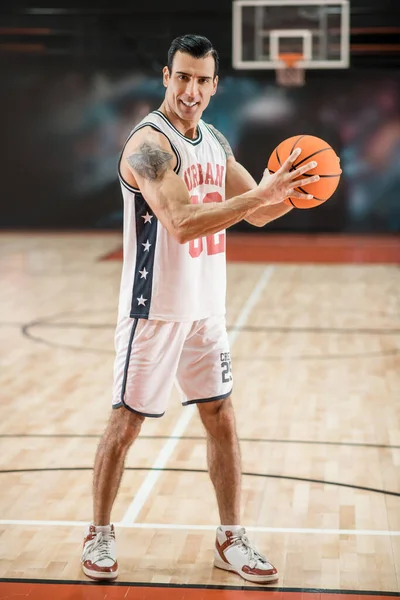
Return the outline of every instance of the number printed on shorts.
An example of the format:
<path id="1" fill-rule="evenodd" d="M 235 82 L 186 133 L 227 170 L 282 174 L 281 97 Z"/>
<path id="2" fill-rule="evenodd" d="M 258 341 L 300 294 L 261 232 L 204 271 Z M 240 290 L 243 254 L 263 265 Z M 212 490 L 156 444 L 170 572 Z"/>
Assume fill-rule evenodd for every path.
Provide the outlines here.
<path id="1" fill-rule="evenodd" d="M 220 353 L 221 366 L 222 372 L 222 382 L 224 383 L 228 383 L 233 380 L 232 379 L 231 360 L 229 351 L 225 353 Z"/>
<path id="2" fill-rule="evenodd" d="M 207 254 L 210 255 L 221 253 L 225 251 L 225 233 L 221 233 L 217 234 L 213 234 L 206 237 Z M 192 258 L 197 258 L 203 251 L 203 237 L 189 241 L 189 253 Z M 203 199 L 203 203 L 222 202 L 222 195 L 218 192 L 209 192 Z M 199 204 L 199 196 L 194 194 L 191 198 L 191 202 L 194 204 Z"/>

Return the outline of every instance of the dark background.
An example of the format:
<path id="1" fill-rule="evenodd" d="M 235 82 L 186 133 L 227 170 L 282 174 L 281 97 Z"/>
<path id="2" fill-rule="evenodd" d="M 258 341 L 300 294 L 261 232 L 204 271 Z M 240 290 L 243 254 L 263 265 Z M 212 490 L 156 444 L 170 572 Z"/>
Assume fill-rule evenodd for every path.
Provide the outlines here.
<path id="1" fill-rule="evenodd" d="M 203 117 L 227 135 L 237 157 L 258 181 L 273 148 L 286 137 L 306 133 L 323 137 L 340 155 L 343 174 L 339 188 L 331 200 L 317 209 L 292 212 L 286 217 L 268 225 L 268 229 L 287 231 L 372 232 L 398 232 L 400 228 L 400 15 L 398 6 L 361 0 L 351 1 L 351 69 L 307 71 L 305 87 L 284 89 L 276 86 L 274 73 L 270 71 L 235 71 L 231 65 L 231 1 L 202 1 L 201 6 L 170 0 L 160 12 L 151 0 L 128 8 L 120 2 L 77 3 L 5 3 L 0 9 L 0 123 L 1 130 L 0 228 L 80 228 L 122 228 L 122 199 L 116 175 L 117 160 L 124 141 L 130 130 L 148 111 L 158 107 L 164 95 L 161 73 L 171 39 L 183 33 L 200 33 L 212 39 L 221 56 L 220 88 Z M 243 223 L 235 227 L 243 230 L 252 228 Z"/>

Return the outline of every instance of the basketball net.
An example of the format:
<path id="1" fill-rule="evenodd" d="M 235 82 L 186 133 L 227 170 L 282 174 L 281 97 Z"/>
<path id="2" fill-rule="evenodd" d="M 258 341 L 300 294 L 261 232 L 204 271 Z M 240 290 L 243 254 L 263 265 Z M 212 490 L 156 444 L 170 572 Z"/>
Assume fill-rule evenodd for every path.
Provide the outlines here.
<path id="1" fill-rule="evenodd" d="M 303 55 L 299 53 L 286 53 L 282 54 L 279 54 L 279 60 L 281 61 L 281 65 L 276 68 L 276 81 L 278 85 L 286 87 L 296 87 L 303 86 L 305 82 L 305 69 L 298 66 L 298 62 L 303 59 Z"/>

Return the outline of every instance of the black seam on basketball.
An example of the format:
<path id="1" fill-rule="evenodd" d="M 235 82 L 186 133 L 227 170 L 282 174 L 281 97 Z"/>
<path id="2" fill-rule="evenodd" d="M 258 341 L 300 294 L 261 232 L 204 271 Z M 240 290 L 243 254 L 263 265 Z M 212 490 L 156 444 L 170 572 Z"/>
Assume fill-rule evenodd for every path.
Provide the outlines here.
<path id="1" fill-rule="evenodd" d="M 308 160 L 314 156 L 328 150 L 331 150 L 331 147 L 326 147 L 311 154 L 301 160 L 301 161 L 294 165 L 292 166 L 296 169 L 299 166 L 304 162 Z"/>
<path id="2" fill-rule="evenodd" d="M 296 147 L 299 141 L 304 137 L 305 137 L 305 135 L 301 135 L 295 142 L 293 145 L 291 150 L 290 151 L 289 155 L 291 155 L 294 150 Z"/>
<path id="3" fill-rule="evenodd" d="M 330 178 L 339 177 L 342 175 L 340 174 L 324 175 L 318 174 L 320 178 Z M 305 173 L 301 176 L 304 177 L 310 177 L 314 176 L 314 174 L 306 173 Z"/>
<path id="4" fill-rule="evenodd" d="M 279 156 L 278 149 L 277 147 L 275 151 L 277 160 L 278 160 L 279 166 L 282 166 L 282 164 Z"/>
<path id="5" fill-rule="evenodd" d="M 299 190 L 308 196 L 309 192 L 305 190 L 301 187 L 300 187 L 295 188 Z M 326 201 L 317 197 L 313 196 L 313 199 L 319 201 L 323 202 Z"/>
<path id="6" fill-rule="evenodd" d="M 289 196 L 288 198 L 289 202 L 291 203 L 293 207 L 297 208 L 295 204 L 293 202 Z"/>
<path id="7" fill-rule="evenodd" d="M 294 150 L 299 141 L 304 137 L 306 137 L 305 133 L 304 135 L 299 136 L 299 137 L 295 142 L 290 152 L 289 157 L 291 154 Z M 295 170 L 295 166 L 293 165 L 292 165 L 289 170 L 289 172 L 293 172 Z"/>

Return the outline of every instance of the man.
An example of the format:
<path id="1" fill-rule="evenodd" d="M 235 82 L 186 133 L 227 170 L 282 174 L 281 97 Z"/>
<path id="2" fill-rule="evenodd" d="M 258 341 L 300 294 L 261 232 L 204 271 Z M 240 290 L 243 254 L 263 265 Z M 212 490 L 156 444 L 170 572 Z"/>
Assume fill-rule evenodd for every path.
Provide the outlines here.
<path id="1" fill-rule="evenodd" d="M 132 132 L 123 149 L 119 165 L 119 173 L 124 201 L 124 254 L 117 329 L 112 414 L 97 451 L 94 469 L 94 518 L 84 542 L 82 565 L 84 573 L 94 579 L 115 579 L 118 574 L 114 528 L 111 522 L 111 511 L 119 486 L 128 449 L 139 434 L 144 418 L 163 416 L 175 377 L 182 393 L 184 405 L 196 403 L 207 434 L 207 456 L 210 476 L 215 489 L 221 522 L 217 529 L 214 556 L 215 566 L 237 573 L 247 580 L 262 583 L 277 581 L 278 573 L 271 563 L 251 545 L 240 523 L 241 464 L 233 407 L 230 399 L 232 384 L 228 338 L 225 325 L 225 229 L 243 219 L 259 227 L 291 210 L 282 202 L 285 197 L 309 198 L 313 196 L 293 191 L 295 178 L 316 166 L 315 162 L 289 172 L 300 151 L 296 150 L 275 175 L 266 173 L 258 185 L 246 170 L 236 162 L 228 142 L 216 129 L 201 120 L 202 113 L 217 90 L 218 78 L 218 55 L 207 38 L 187 34 L 172 41 L 163 75 L 166 94 L 160 109 L 149 114 Z M 319 179 L 316 175 L 295 183 L 302 187 Z"/>

